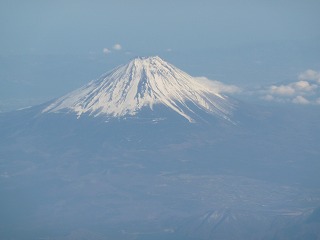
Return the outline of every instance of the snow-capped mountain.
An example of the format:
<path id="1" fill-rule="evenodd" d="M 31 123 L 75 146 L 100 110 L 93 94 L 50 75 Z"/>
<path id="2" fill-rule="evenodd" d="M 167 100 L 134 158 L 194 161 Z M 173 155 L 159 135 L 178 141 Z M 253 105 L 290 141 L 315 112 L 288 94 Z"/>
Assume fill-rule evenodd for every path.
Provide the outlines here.
<path id="1" fill-rule="evenodd" d="M 185 118 L 190 122 L 194 122 L 199 110 L 219 117 L 225 119 L 229 119 L 233 106 L 226 96 L 221 95 L 218 91 L 207 84 L 196 79 L 172 65 L 164 61 L 159 56 L 153 57 L 139 57 L 134 59 L 126 65 L 120 66 L 104 75 L 99 79 L 91 82 L 87 85 L 76 90 L 60 98 L 45 108 L 42 112 L 75 112 L 79 118 L 82 114 L 87 113 L 94 116 L 105 115 L 112 117 L 120 117 L 136 115 L 144 108 L 153 109 L 155 105 L 162 105 L 174 111 Z"/>
<path id="2" fill-rule="evenodd" d="M 123 240 L 168 239 L 180 240 L 241 239 L 308 239 L 312 236 L 320 236 L 320 220 L 319 216 L 320 194 L 319 188 L 320 148 L 319 109 L 313 105 L 293 108 L 256 105 L 227 98 L 203 82 L 192 77 L 157 57 L 135 59 L 128 64 L 117 68 L 99 79 L 55 101 L 15 111 L 0 114 L 0 192 L 1 196 L 0 213 L 0 239 L 46 239 L 59 240 L 82 239 L 119 239 Z M 188 124 L 196 120 L 198 124 Z"/>

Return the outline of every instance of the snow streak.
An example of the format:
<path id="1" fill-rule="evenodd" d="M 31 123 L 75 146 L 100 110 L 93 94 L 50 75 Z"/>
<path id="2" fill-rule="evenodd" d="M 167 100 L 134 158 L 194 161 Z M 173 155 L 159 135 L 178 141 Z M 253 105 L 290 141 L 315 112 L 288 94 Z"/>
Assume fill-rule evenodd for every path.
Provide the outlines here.
<path id="1" fill-rule="evenodd" d="M 195 107 L 212 114 L 216 114 L 221 117 L 228 119 L 232 106 L 228 103 L 228 99 L 206 84 L 203 84 L 184 72 L 156 56 L 154 57 L 137 58 L 133 60 L 126 65 L 121 66 L 106 74 L 99 79 L 91 82 L 87 85 L 64 96 L 54 102 L 42 111 L 45 112 L 63 112 L 67 111 L 74 112 L 80 117 L 82 114 L 87 113 L 94 116 L 105 115 L 112 117 L 121 117 L 129 115 L 136 115 L 143 108 L 148 106 L 151 110 L 155 104 L 162 104 L 184 117 L 190 122 L 195 121 L 192 117 Z"/>

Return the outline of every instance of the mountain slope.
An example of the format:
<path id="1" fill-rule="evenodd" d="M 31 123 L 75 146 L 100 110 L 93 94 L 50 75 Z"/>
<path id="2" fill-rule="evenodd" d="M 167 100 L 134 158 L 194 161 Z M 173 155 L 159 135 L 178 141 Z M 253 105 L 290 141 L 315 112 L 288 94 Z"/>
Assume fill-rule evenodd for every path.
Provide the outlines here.
<path id="1" fill-rule="evenodd" d="M 137 58 L 133 60 L 126 65 L 121 66 L 106 74 L 99 79 L 91 82 L 87 85 L 64 96 L 49 105 L 43 112 L 75 112 L 79 117 L 85 113 L 96 116 L 101 115 L 106 115 L 112 117 L 116 117 L 133 116 L 146 107 L 153 109 L 155 105 L 163 105 L 177 113 L 185 118 L 190 122 L 194 122 L 199 110 L 202 112 L 209 113 L 224 119 L 229 119 L 232 109 L 232 105 L 228 98 L 218 93 L 217 90 L 203 83 L 156 56 L 157 57 Z"/>
<path id="2" fill-rule="evenodd" d="M 120 67 L 96 81 L 54 102 L 0 115 L 0 239 L 46 239 L 59 240 L 82 239 L 119 239 L 123 240 L 168 239 L 178 240 L 243 239 L 319 239 L 311 236 L 319 236 L 319 224 L 317 212 L 309 214 L 320 206 L 319 176 L 320 162 L 320 150 L 319 108 L 315 106 L 299 106 L 295 108 L 252 105 L 238 101 L 235 109 L 230 100 L 191 78 L 183 78 L 178 70 L 165 74 L 160 58 L 134 59 L 131 65 Z M 210 98 L 215 105 L 209 110 L 202 106 L 197 94 L 203 99 Z M 186 119 L 199 120 L 206 117 L 207 123 L 190 124 Z M 232 110 L 232 121 L 239 124 L 231 124 L 222 117 L 229 118 Z"/>

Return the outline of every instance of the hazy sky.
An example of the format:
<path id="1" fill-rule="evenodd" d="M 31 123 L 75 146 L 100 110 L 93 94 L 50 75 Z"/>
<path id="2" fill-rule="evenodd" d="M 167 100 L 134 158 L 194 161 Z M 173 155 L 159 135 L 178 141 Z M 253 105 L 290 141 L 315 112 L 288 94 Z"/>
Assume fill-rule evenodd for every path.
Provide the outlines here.
<path id="1" fill-rule="evenodd" d="M 283 41 L 294 42 L 298 41 L 305 42 L 319 40 L 320 36 L 319 26 L 320 20 L 320 1 L 316 0 L 296 1 L 283 0 L 271 1 L 145 1 L 138 0 L 134 1 L 83 1 L 79 0 L 65 1 L 30 1 L 2 0 L 0 4 L 1 18 L 1 38 L 0 43 L 1 54 L 32 54 L 62 53 L 85 54 L 91 51 L 98 51 L 117 42 L 124 46 L 126 50 L 139 54 L 144 52 L 157 54 L 168 48 L 184 51 L 222 47 L 238 46 L 245 44 L 257 44 Z"/>
<path id="2" fill-rule="evenodd" d="M 0 89 L 2 105 L 10 98 L 30 99 L 37 96 L 41 99 L 48 99 L 62 94 L 98 76 L 116 65 L 125 63 L 135 56 L 158 55 L 193 75 L 204 76 L 239 85 L 258 83 L 287 81 L 309 68 L 319 70 L 320 56 L 320 1 L 316 0 L 238 1 L 234 0 L 226 1 L 171 1 L 167 0 L 157 1 L 96 1 L 66 0 L 62 1 L 32 0 L 26 1 L 0 0 Z"/>

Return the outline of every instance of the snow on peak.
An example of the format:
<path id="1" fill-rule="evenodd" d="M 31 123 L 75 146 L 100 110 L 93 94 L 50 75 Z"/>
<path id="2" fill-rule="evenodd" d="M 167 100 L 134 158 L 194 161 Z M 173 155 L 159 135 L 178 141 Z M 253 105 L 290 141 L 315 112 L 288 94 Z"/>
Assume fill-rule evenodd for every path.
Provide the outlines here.
<path id="1" fill-rule="evenodd" d="M 121 117 L 129 115 L 136 115 L 143 108 L 148 107 L 152 110 L 154 105 L 161 104 L 171 109 L 187 119 L 188 121 L 193 122 L 194 108 L 198 108 L 208 113 L 217 115 L 227 119 L 230 113 L 231 106 L 228 102 L 227 98 L 219 94 L 216 90 L 192 77 L 174 66 L 164 61 L 158 56 L 152 57 L 137 57 L 127 64 L 118 67 L 112 71 L 104 75 L 99 79 L 91 82 L 87 85 L 80 88 L 58 99 L 43 110 L 43 112 L 75 112 L 79 117 L 85 113 L 96 116 L 101 115 L 105 115 L 113 117 Z"/>

